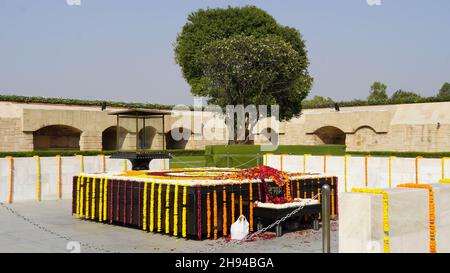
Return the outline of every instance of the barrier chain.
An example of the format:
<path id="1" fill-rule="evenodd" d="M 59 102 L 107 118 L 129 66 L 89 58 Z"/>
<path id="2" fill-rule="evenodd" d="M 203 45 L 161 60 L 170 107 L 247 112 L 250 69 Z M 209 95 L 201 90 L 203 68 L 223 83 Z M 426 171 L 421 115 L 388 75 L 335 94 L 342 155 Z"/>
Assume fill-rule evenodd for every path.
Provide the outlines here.
<path id="1" fill-rule="evenodd" d="M 267 226 L 251 234 L 249 234 L 241 240 L 230 241 L 226 244 L 215 246 L 217 247 L 209 248 L 207 250 L 208 252 L 215 251 L 230 245 L 240 245 L 244 242 L 248 242 L 249 241 L 255 237 L 263 233 L 277 225 L 280 224 L 297 213 L 301 210 L 306 206 L 310 204 L 313 200 L 315 200 L 319 197 L 320 193 L 318 193 L 309 200 L 301 205 L 296 209 L 286 215 L 278 220 Z"/>
<path id="2" fill-rule="evenodd" d="M 84 243 L 74 239 L 66 235 L 61 234 L 57 232 L 53 231 L 46 227 L 35 222 L 29 218 L 24 216 L 9 206 L 2 202 L 0 202 L 0 206 L 7 210 L 8 211 L 15 216 L 22 220 L 43 231 L 61 239 L 66 240 L 69 242 L 72 241 L 79 242 L 81 246 L 92 249 L 102 252 L 112 253 L 114 251 L 111 251 L 102 247 L 98 247 L 93 245 L 89 243 Z"/>
<path id="3" fill-rule="evenodd" d="M 261 229 L 254 233 L 248 235 L 242 240 L 246 240 L 244 241 L 250 240 L 254 237 L 262 233 L 263 233 L 277 225 L 278 225 L 285 221 L 297 213 L 314 200 L 316 200 L 320 194 L 321 193 L 318 193 L 309 200 L 306 202 L 302 204 L 296 209 L 286 215 L 280 219 L 274 222 L 266 227 Z"/>

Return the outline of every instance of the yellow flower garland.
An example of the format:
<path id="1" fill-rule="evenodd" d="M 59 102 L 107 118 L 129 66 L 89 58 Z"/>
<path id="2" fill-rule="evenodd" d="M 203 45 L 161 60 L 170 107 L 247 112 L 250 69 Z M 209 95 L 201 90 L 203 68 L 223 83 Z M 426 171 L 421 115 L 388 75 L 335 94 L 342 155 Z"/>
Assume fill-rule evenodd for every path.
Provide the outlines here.
<path id="1" fill-rule="evenodd" d="M 96 178 L 93 178 L 92 184 L 92 188 L 91 203 L 91 219 L 94 219 L 95 217 L 95 205 L 96 189 Z"/>
<path id="2" fill-rule="evenodd" d="M 429 194 L 429 221 L 430 243 L 430 253 L 436 253 L 436 238 L 435 217 L 435 208 L 434 195 L 432 186 L 428 185 L 418 184 L 401 184 L 396 187 L 414 188 L 427 189 Z"/>
<path id="3" fill-rule="evenodd" d="M 226 187 L 224 183 L 223 185 L 223 231 L 223 235 L 226 236 L 227 236 L 227 208 Z"/>
<path id="4" fill-rule="evenodd" d="M 62 156 L 58 155 L 55 157 L 57 158 L 58 166 L 58 181 L 57 179 L 58 185 L 58 199 L 62 199 L 62 166 L 61 157 Z"/>
<path id="5" fill-rule="evenodd" d="M 178 199 L 179 183 L 175 184 L 174 195 L 174 207 L 173 212 L 174 210 L 173 217 L 173 234 L 174 236 L 178 236 Z"/>
<path id="6" fill-rule="evenodd" d="M 213 194 L 213 206 L 214 224 L 213 229 L 214 235 L 214 239 L 217 239 L 218 229 L 218 222 L 217 215 L 218 217 L 217 208 L 217 192 L 216 187 L 214 187 Z"/>
<path id="7" fill-rule="evenodd" d="M 157 208 L 157 232 L 161 232 L 161 222 L 162 206 L 161 201 L 162 187 L 162 183 L 159 183 L 158 187 L 158 191 Z"/>
<path id="8" fill-rule="evenodd" d="M 147 220 L 146 215 L 147 217 L 147 191 L 148 183 L 146 182 L 144 182 L 143 199 L 143 216 L 142 214 L 143 227 L 142 227 L 144 231 L 147 229 Z"/>
<path id="9" fill-rule="evenodd" d="M 85 218 L 89 218 L 90 213 L 89 212 L 89 208 L 90 194 L 89 196 L 90 190 L 90 181 L 88 177 L 86 180 L 86 194 L 85 199 L 86 197 L 85 212 Z"/>
<path id="10" fill-rule="evenodd" d="M 300 198 L 300 184 L 298 180 L 296 183 L 297 187 L 296 192 L 296 197 L 299 198 Z"/>
<path id="11" fill-rule="evenodd" d="M 83 176 L 81 176 L 81 187 L 80 191 L 81 189 L 80 196 L 80 202 L 79 206 L 80 206 L 79 212 L 81 217 L 82 216 L 84 215 L 84 210 L 83 212 L 84 208 L 83 209 L 84 201 L 84 190 L 85 192 L 84 180 L 85 180 Z"/>
<path id="12" fill-rule="evenodd" d="M 108 178 L 105 178 L 104 181 L 104 186 L 103 184 L 104 189 L 103 206 L 103 221 L 106 221 L 107 217 L 107 206 L 108 192 L 107 190 Z"/>
<path id="13" fill-rule="evenodd" d="M 182 219 L 182 237 L 186 237 L 187 233 L 187 196 L 187 186 L 185 185 L 183 189 L 183 202 Z"/>
<path id="14" fill-rule="evenodd" d="M 99 204 L 98 217 L 100 222 L 102 221 L 103 207 L 103 184 L 104 178 L 100 178 L 99 187 Z"/>
<path id="15" fill-rule="evenodd" d="M 150 200 L 150 221 L 149 231 L 152 232 L 154 231 L 154 207 L 155 199 L 154 201 L 155 185 L 157 183 L 153 182 L 151 183 Z"/>
<path id="16" fill-rule="evenodd" d="M 38 156 L 34 156 L 35 159 L 36 157 L 37 167 L 37 182 L 36 187 L 37 201 L 41 202 L 41 170 L 40 157 Z"/>
<path id="17" fill-rule="evenodd" d="M 210 202 L 210 194 L 209 189 L 208 187 L 207 198 L 206 204 L 207 208 L 207 238 L 210 238 L 211 228 L 211 219 Z"/>
<path id="18" fill-rule="evenodd" d="M 383 203 L 383 226 L 384 236 L 383 240 L 384 244 L 384 253 L 388 253 L 390 252 L 390 248 L 389 227 L 389 221 L 388 206 L 389 208 L 388 194 L 386 191 L 373 189 L 359 188 L 355 188 L 351 190 L 353 191 L 352 192 L 362 193 L 377 194 L 381 194 L 383 199 L 382 201 Z"/>
<path id="19" fill-rule="evenodd" d="M 168 183 L 166 187 L 165 213 L 165 232 L 167 235 L 170 231 L 170 225 L 169 227 L 170 219 L 170 183 Z"/>
<path id="20" fill-rule="evenodd" d="M 78 218 L 80 213 L 80 186 L 81 184 L 80 179 L 81 181 L 81 176 L 79 176 L 77 177 L 76 194 L 76 218 Z"/>

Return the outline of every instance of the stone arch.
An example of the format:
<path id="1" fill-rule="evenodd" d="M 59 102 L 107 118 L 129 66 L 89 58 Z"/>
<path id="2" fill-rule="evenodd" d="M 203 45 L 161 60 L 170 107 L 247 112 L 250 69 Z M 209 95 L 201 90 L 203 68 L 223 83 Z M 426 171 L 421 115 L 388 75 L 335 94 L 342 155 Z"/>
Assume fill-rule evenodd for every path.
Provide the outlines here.
<path id="1" fill-rule="evenodd" d="M 155 137 L 157 133 L 157 129 L 152 126 L 147 126 L 139 130 L 138 137 L 138 145 L 139 149 L 149 149 L 151 148 Z"/>
<path id="2" fill-rule="evenodd" d="M 117 126 L 111 126 L 102 131 L 102 150 L 112 150 L 121 149 L 125 140 L 126 136 L 128 132 L 125 128 L 121 127 L 119 127 L 119 142 L 117 146 Z"/>
<path id="3" fill-rule="evenodd" d="M 356 149 L 369 150 L 378 145 L 378 136 L 376 132 L 372 127 L 368 126 L 359 126 L 355 131 L 352 136 L 351 146 L 356 147 L 358 148 Z"/>
<path id="4" fill-rule="evenodd" d="M 192 131 L 186 128 L 182 127 L 178 127 L 172 129 L 165 134 L 166 142 L 166 148 L 169 149 L 185 149 L 188 142 L 192 135 Z M 176 139 L 172 136 L 172 132 L 176 132 L 183 135 L 184 136 L 182 139 L 178 140 L 178 138 Z M 188 136 L 187 138 L 185 137 Z"/>
<path id="5" fill-rule="evenodd" d="M 314 135 L 320 140 L 322 144 L 341 145 L 345 145 L 346 138 L 346 134 L 340 129 L 336 127 L 332 126 L 325 126 L 318 129 L 314 132 Z"/>
<path id="6" fill-rule="evenodd" d="M 59 150 L 80 150 L 80 138 L 82 131 L 74 127 L 69 126 L 65 125 L 50 125 L 41 128 L 33 132 L 33 144 L 34 150 L 48 150 L 52 149 Z"/>

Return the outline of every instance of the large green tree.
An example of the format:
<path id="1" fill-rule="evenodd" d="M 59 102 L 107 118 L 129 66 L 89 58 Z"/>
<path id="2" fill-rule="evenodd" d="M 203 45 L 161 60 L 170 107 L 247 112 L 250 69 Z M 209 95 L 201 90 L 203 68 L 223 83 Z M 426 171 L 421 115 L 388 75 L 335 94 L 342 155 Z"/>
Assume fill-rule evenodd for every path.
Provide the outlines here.
<path id="1" fill-rule="evenodd" d="M 300 34 L 296 29 L 279 25 L 274 18 L 264 11 L 253 6 L 235 8 L 231 7 L 224 9 L 201 9 L 189 15 L 188 20 L 182 31 L 177 37 L 175 48 L 176 61 L 181 66 L 183 75 L 191 87 L 191 91 L 194 95 L 208 97 L 208 102 L 224 107 L 228 105 L 265 105 L 278 104 L 280 108 L 280 120 L 287 120 L 301 113 L 301 101 L 307 96 L 312 85 L 312 79 L 309 75 L 307 68 L 309 63 L 304 43 Z"/>
<path id="2" fill-rule="evenodd" d="M 450 99 L 450 82 L 445 82 L 447 83 L 444 83 L 439 91 L 438 96 L 439 98 Z"/>
<path id="3" fill-rule="evenodd" d="M 406 91 L 404 91 L 400 89 L 401 90 L 398 90 L 392 95 L 391 100 L 394 102 L 400 103 L 409 102 L 413 102 L 418 101 L 421 97 L 420 95 L 414 92 Z"/>
<path id="4" fill-rule="evenodd" d="M 370 102 L 379 102 L 388 100 L 387 90 L 387 86 L 381 82 L 375 81 L 371 86 L 371 87 L 370 93 L 367 99 Z"/>

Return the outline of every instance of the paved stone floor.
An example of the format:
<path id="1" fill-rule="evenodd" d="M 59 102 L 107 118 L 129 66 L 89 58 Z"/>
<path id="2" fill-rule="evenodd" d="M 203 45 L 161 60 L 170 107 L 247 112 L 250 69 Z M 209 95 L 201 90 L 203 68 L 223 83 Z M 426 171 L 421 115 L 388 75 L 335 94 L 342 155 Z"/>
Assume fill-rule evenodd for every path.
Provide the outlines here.
<path id="1" fill-rule="evenodd" d="M 70 252 L 71 246 L 78 243 L 68 243 L 72 241 L 81 242 L 81 252 L 207 252 L 321 252 L 322 248 L 321 231 L 306 230 L 286 233 L 282 237 L 269 239 L 260 239 L 250 242 L 228 242 L 224 239 L 199 241 L 180 239 L 173 237 L 145 232 L 140 230 L 80 220 L 71 215 L 71 201 L 67 200 L 60 201 L 25 202 L 6 205 L 45 229 L 38 227 L 14 214 L 0 205 L 0 252 Z M 337 222 L 332 222 L 331 242 L 332 252 L 337 252 L 338 248 L 337 230 L 338 226 Z"/>

